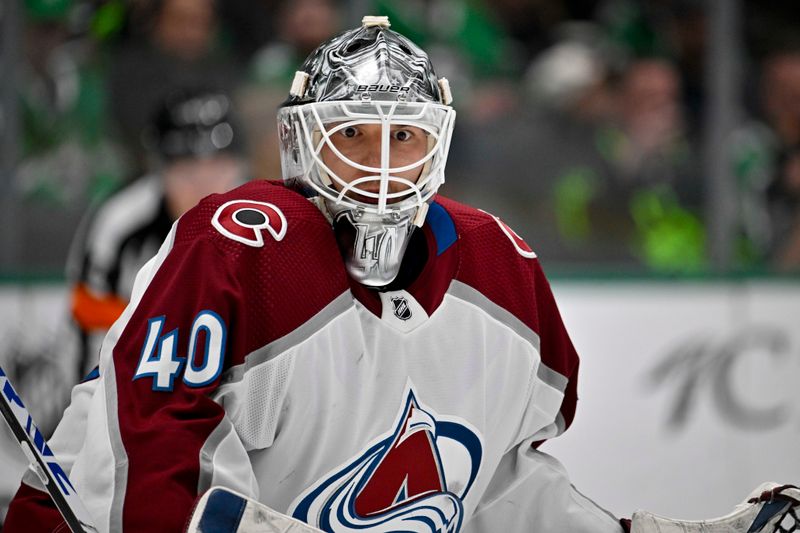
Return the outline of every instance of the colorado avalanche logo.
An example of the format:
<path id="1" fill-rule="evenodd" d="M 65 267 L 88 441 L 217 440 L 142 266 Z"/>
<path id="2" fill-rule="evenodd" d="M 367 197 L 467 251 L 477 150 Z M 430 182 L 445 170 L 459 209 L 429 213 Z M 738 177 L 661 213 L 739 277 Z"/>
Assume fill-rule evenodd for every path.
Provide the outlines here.
<path id="1" fill-rule="evenodd" d="M 212 218 L 212 225 L 221 233 L 231 239 L 253 247 L 260 247 L 264 246 L 263 231 L 265 228 L 277 242 L 282 240 L 287 230 L 287 222 L 283 213 L 274 205 L 269 203 L 250 200 L 232 200 L 219 207 Z"/>
<path id="2" fill-rule="evenodd" d="M 327 531 L 344 532 L 356 531 L 456 533 L 461 529 L 464 511 L 463 502 L 477 476 L 482 456 L 482 442 L 478 434 L 463 421 L 448 420 L 421 406 L 410 383 L 405 392 L 405 401 L 394 430 L 382 436 L 361 455 L 332 472 L 298 498 L 290 511 L 294 517 Z"/>

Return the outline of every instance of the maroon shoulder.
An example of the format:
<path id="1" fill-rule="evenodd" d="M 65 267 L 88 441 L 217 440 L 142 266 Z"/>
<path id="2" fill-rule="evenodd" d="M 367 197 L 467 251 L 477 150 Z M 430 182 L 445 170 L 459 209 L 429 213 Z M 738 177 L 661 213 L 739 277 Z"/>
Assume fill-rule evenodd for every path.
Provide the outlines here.
<path id="1" fill-rule="evenodd" d="M 540 268 L 535 255 L 527 244 L 496 216 L 466 205 L 438 196 L 436 201 L 445 208 L 455 224 L 458 240 L 460 260 L 456 279 L 474 288 L 492 301 L 512 314 L 536 333 L 540 334 L 540 327 L 533 298 L 539 288 L 536 273 Z"/>
<path id="2" fill-rule="evenodd" d="M 549 283 L 535 254 L 525 242 L 497 216 L 444 198 L 439 197 L 436 201 L 445 208 L 452 218 L 458 235 L 459 263 L 456 280 L 472 287 L 494 303 L 509 312 L 534 332 L 540 339 L 539 351 L 544 365 L 569 379 L 561 412 L 568 427 L 574 416 L 579 359 L 564 325 Z"/>
<path id="3" fill-rule="evenodd" d="M 487 213 L 468 205 L 440 195 L 435 196 L 435 202 L 443 206 L 455 223 L 460 233 L 465 233 L 476 227 L 483 225 L 492 220 Z"/>
<path id="4" fill-rule="evenodd" d="M 295 330 L 349 289 L 346 272 L 330 225 L 316 206 L 296 192 L 273 182 L 257 179 L 224 194 L 209 196 L 179 221 L 175 245 L 200 238 L 210 240 L 224 258 L 228 271 L 236 278 L 239 303 L 239 319 L 246 322 L 240 330 L 246 338 L 237 340 L 237 354 L 230 363 L 236 364 L 249 353 Z"/>
<path id="5" fill-rule="evenodd" d="M 262 244 L 257 234 L 263 231 L 273 236 L 273 241 L 281 241 L 289 230 L 295 234 L 287 238 L 297 238 L 307 224 L 324 226 L 328 224 L 323 215 L 309 200 L 278 182 L 263 180 L 254 180 L 225 193 L 210 195 L 181 218 L 180 231 L 176 238 L 176 245 L 185 240 L 192 241 L 199 237 L 210 238 L 225 248 L 226 252 L 236 254 L 243 249 L 231 243 L 270 245 L 267 238 Z"/>

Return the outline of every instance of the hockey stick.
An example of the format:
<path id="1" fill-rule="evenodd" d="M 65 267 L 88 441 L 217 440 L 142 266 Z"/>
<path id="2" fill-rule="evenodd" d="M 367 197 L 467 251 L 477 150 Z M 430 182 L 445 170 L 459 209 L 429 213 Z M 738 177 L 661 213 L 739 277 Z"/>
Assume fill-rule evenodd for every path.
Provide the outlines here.
<path id="1" fill-rule="evenodd" d="M 216 486 L 208 490 L 198 501 L 187 529 L 187 533 L 322 533 L 321 531 L 305 523 L 276 511 L 264 505 L 227 488 Z"/>
<path id="2" fill-rule="evenodd" d="M 29 467 L 35 473 L 50 495 L 56 506 L 73 533 L 89 533 L 98 531 L 64 470 L 59 464 L 44 437 L 34 423 L 30 414 L 11 384 L 1 366 L 0 368 L 0 412 L 16 438 L 29 463 Z"/>

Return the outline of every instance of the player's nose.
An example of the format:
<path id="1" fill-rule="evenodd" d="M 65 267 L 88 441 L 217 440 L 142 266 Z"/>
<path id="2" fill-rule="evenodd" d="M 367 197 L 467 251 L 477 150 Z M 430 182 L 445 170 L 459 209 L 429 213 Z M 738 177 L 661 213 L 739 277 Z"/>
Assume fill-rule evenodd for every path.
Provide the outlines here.
<path id="1" fill-rule="evenodd" d="M 365 139 L 362 148 L 359 152 L 359 157 L 356 162 L 362 165 L 373 168 L 379 168 L 381 165 L 381 149 L 380 136 L 376 139 Z"/>

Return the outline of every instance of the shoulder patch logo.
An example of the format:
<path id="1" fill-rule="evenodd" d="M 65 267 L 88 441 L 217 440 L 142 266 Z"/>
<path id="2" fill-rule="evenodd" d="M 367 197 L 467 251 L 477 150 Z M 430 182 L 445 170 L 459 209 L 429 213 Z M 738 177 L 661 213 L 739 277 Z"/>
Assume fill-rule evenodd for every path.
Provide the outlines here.
<path id="1" fill-rule="evenodd" d="M 263 231 L 267 230 L 276 241 L 282 240 L 287 230 L 287 222 L 285 216 L 278 207 L 270 203 L 248 200 L 234 200 L 225 203 L 217 209 L 212 219 L 212 224 L 216 230 L 226 237 L 252 247 L 264 247 Z"/>
<path id="2" fill-rule="evenodd" d="M 497 223 L 502 231 L 511 241 L 518 253 L 525 258 L 532 259 L 537 257 L 537 255 L 521 237 L 498 217 L 480 209 L 480 211 L 493 218 Z"/>
<path id="3" fill-rule="evenodd" d="M 394 315 L 399 319 L 404 321 L 408 320 L 412 317 L 412 313 L 407 300 L 403 297 L 392 297 L 391 300 L 394 310 Z"/>

